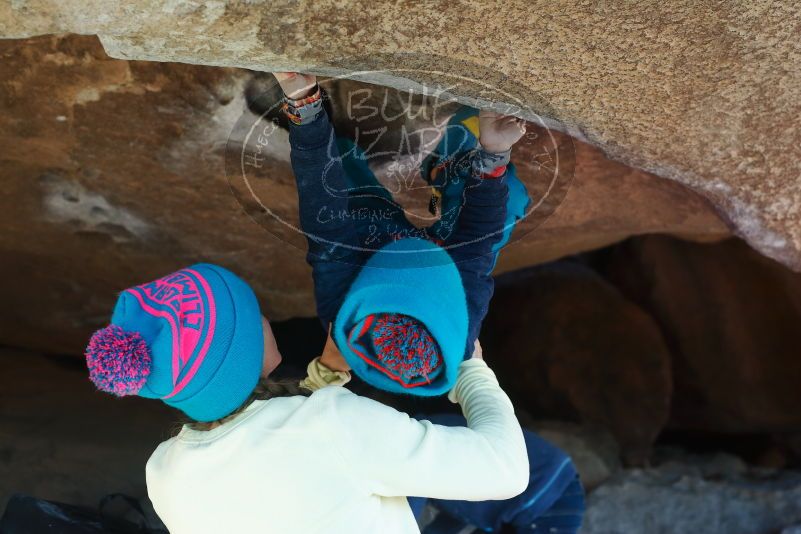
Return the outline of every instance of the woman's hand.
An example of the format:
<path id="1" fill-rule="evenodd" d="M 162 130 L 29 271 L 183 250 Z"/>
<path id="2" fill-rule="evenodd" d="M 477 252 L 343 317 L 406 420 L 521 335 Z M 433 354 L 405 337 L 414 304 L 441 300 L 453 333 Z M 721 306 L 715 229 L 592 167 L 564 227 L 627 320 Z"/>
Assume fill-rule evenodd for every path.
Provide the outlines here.
<path id="1" fill-rule="evenodd" d="M 480 137 L 479 141 L 482 147 L 488 152 L 499 154 L 508 151 L 525 134 L 526 130 L 525 121 L 516 117 L 503 115 L 489 110 L 481 110 L 479 114 L 479 125 Z"/>
<path id="2" fill-rule="evenodd" d="M 296 100 L 308 97 L 317 83 L 316 76 L 311 74 L 305 74 L 294 72 L 276 72 L 273 73 L 286 96 L 291 99 Z"/>

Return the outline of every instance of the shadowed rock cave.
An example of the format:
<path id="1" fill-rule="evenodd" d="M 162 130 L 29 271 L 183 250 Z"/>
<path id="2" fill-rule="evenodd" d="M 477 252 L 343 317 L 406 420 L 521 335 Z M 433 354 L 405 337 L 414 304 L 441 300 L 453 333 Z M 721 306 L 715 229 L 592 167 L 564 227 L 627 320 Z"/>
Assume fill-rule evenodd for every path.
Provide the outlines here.
<path id="1" fill-rule="evenodd" d="M 516 405 L 521 422 L 570 452 L 590 493 L 583 532 L 788 532 L 801 521 L 801 276 L 797 272 L 797 219 L 777 217 L 759 201 L 751 204 L 715 186 L 656 172 L 671 159 L 645 161 L 616 151 L 619 142 L 582 134 L 573 123 L 550 117 L 529 122 L 535 136 L 513 155 L 524 182 L 540 203 L 503 252 L 496 271 L 496 292 L 481 334 L 484 351 Z M 281 375 L 295 377 L 321 349 L 325 338 L 315 317 L 310 272 L 303 258 L 304 241 L 274 218 L 297 220 L 297 196 L 280 123 L 249 182 L 230 170 L 239 126 L 279 118 L 271 75 L 241 68 L 111 59 L 95 36 L 61 35 L 0 40 L 0 116 L 2 195 L 0 250 L 0 367 L 0 507 L 15 493 L 92 508 L 109 493 L 146 498 L 143 465 L 157 443 L 174 433 L 182 418 L 165 407 L 138 399 L 112 399 L 92 390 L 80 355 L 91 332 L 104 325 L 119 290 L 200 260 L 225 265 L 253 283 L 286 358 Z M 324 82 L 336 132 L 375 154 L 403 149 L 409 157 L 426 150 L 431 97 L 336 75 Z M 380 393 L 357 381 L 352 389 L 412 413 L 455 409 L 445 399 L 423 400 Z M 410 186 L 396 198 L 413 213 L 425 214 L 426 189 Z M 382 184 L 391 184 L 392 156 L 369 160 Z M 558 155 L 560 164 L 555 181 L 541 170 Z M 438 111 L 452 114 L 466 95 L 458 95 Z M 362 114 L 354 121 L 352 94 L 358 94 Z"/>

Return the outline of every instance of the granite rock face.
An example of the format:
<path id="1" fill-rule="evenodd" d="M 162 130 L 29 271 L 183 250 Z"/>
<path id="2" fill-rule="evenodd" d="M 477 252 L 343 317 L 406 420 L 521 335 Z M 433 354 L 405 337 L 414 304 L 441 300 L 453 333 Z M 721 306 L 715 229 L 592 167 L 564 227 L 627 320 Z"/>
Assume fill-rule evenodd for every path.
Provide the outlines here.
<path id="1" fill-rule="evenodd" d="M 137 498 L 146 497 L 145 464 L 159 442 L 176 433 L 183 421 L 181 415 L 161 403 L 135 397 L 120 399 L 98 392 L 88 380 L 81 362 L 71 359 L 53 359 L 31 352 L 2 348 L 0 352 L 0 386 L 4 395 L 0 412 L 0 439 L 2 443 L 0 458 L 0 516 L 11 495 L 17 492 L 71 504 L 95 507 L 106 494 L 120 492 Z"/>
<path id="2" fill-rule="evenodd" d="M 740 236 L 764 254 L 801 270 L 801 131 L 796 124 L 801 108 L 801 47 L 798 32 L 801 4 L 787 0 L 772 3 L 688 1 L 595 4 L 558 1 L 451 2 L 429 7 L 400 3 L 322 0 L 254 2 L 155 2 L 7 0 L 0 3 L 0 36 L 15 38 L 62 32 L 99 35 L 108 53 L 115 57 L 272 70 L 311 70 L 325 75 L 367 70 L 363 80 L 405 88 L 438 83 L 455 74 L 476 81 L 453 91 L 464 102 L 522 105 L 521 115 L 537 114 L 595 145 L 616 160 L 678 182 L 706 196 Z"/>
<path id="3" fill-rule="evenodd" d="M 732 239 L 709 245 L 700 245 L 662 236 L 648 236 L 621 243 L 602 253 L 608 258 L 601 270 L 629 299 L 639 305 L 655 319 L 671 351 L 674 386 L 670 427 L 733 434 L 756 433 L 797 433 L 801 425 L 801 391 L 798 386 L 801 379 L 801 330 L 801 276 L 758 254 L 740 241 Z"/>
<path id="4" fill-rule="evenodd" d="M 712 534 L 760 534 L 776 532 L 796 532 L 790 528 L 801 520 L 801 474 L 797 471 L 774 471 L 749 468 L 736 457 L 721 454 L 710 457 L 694 457 L 690 455 L 680 455 L 654 468 L 626 470 L 618 473 L 589 495 L 587 511 L 581 532 L 585 534 L 631 534 L 644 532 L 675 533 L 702 532 Z"/>
<path id="5" fill-rule="evenodd" d="M 30 39 L 0 41 L 0 184 L 0 258 L 0 343 L 64 352 L 80 352 L 91 331 L 107 322 L 117 291 L 198 261 L 210 261 L 229 267 L 254 285 L 269 319 L 314 315 L 310 270 L 305 266 L 301 236 L 282 227 L 266 231 L 258 209 L 242 199 L 241 188 L 226 176 L 226 144 L 237 121 L 260 112 L 257 96 L 265 77 L 247 70 L 109 59 L 94 36 L 47 36 Z M 634 234 L 664 232 L 702 239 L 724 237 L 729 231 L 707 201 L 680 185 L 606 159 L 598 149 L 555 132 L 556 143 L 567 147 L 572 180 L 552 215 L 502 253 L 499 270 L 515 269 L 604 245 Z M 261 166 L 263 178 L 254 186 L 287 221 L 297 219 L 297 199 L 285 135 L 277 135 Z M 337 110 L 347 105 L 333 101 Z"/>
<path id="6" fill-rule="evenodd" d="M 589 268 L 564 261 L 500 277 L 482 332 L 482 343 L 487 354 L 500 355 L 491 363 L 502 385 L 518 407 L 538 418 L 567 419 L 608 429 L 619 444 L 625 461 L 630 464 L 641 464 L 647 458 L 652 444 L 668 420 L 672 391 L 671 356 L 661 332 L 652 318 Z"/>
<path id="7" fill-rule="evenodd" d="M 80 354 L 90 332 L 108 321 L 117 292 L 200 260 L 226 265 L 252 282 L 262 298 L 266 313 L 284 317 L 309 313 L 312 309 L 311 280 L 301 252 L 271 237 L 243 214 L 225 179 L 219 145 L 224 144 L 233 121 L 242 111 L 242 80 L 248 73 L 226 69 L 109 60 L 94 37 L 45 37 L 29 41 L 0 41 L 0 108 L 1 177 L 0 292 L 0 340 L 7 344 Z M 296 203 L 295 189 L 284 187 L 288 207 Z M 286 176 L 289 172 L 288 162 L 270 160 Z"/>

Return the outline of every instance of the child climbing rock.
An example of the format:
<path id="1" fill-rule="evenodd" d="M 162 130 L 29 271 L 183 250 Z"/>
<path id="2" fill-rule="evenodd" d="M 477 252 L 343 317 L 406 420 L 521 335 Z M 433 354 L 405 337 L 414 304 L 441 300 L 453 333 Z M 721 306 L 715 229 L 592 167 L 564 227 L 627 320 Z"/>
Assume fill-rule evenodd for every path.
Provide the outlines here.
<path id="1" fill-rule="evenodd" d="M 337 140 L 321 101 L 323 96 L 314 76 L 295 73 L 275 74 L 285 94 L 283 108 L 290 120 L 291 160 L 298 187 L 300 222 L 308 241 L 307 261 L 312 265 L 318 315 L 350 367 L 361 378 L 376 387 L 389 391 L 428 396 L 442 394 L 453 388 L 460 362 L 469 357 L 494 290 L 491 274 L 500 245 L 508 237 L 515 220 L 509 221 L 509 189 L 507 171 L 512 147 L 526 131 L 523 120 L 482 110 L 473 120 L 480 131 L 470 140 L 467 134 L 459 142 L 442 140 L 448 147 L 436 161 L 427 160 L 425 179 L 445 193 L 450 205 L 438 224 L 424 230 L 414 228 L 369 171 L 362 157 L 353 157 L 357 148 L 351 145 L 343 157 L 341 150 L 347 144 Z M 515 199 L 527 199 L 524 187 Z M 521 212 L 517 201 L 515 217 Z"/>
<path id="2" fill-rule="evenodd" d="M 265 532 L 281 534 L 383 534 L 420 532 L 407 496 L 431 497 L 444 513 L 431 528 L 443 533 L 445 515 L 457 522 L 467 520 L 490 531 L 510 523 L 519 532 L 574 532 L 580 518 L 581 492 L 574 496 L 575 473 L 569 461 L 551 446 L 524 435 L 514 415 L 512 404 L 483 360 L 478 343 L 472 358 L 459 364 L 449 399 L 460 404 L 466 419 L 445 426 L 417 420 L 377 402 L 355 395 L 341 385 L 350 380 L 349 372 L 335 370 L 343 361 L 332 342 L 308 366 L 309 375 L 300 383 L 273 383 L 269 374 L 281 363 L 281 354 L 251 287 L 231 272 L 215 265 L 199 264 L 121 292 L 109 325 L 93 334 L 85 354 L 90 378 L 99 389 L 118 396 L 135 395 L 158 400 L 182 411 L 195 422 L 185 425 L 178 435 L 160 444 L 148 461 L 146 471 L 148 493 L 157 512 L 172 534 L 237 533 Z M 480 503 L 461 500 L 507 499 Z"/>

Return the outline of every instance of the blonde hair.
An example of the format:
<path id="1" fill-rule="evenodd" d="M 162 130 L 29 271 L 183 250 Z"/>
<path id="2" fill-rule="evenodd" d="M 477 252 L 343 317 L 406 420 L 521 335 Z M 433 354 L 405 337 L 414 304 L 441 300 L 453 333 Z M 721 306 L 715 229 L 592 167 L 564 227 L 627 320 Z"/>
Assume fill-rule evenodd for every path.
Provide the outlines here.
<path id="1" fill-rule="evenodd" d="M 235 418 L 243 412 L 253 402 L 259 400 L 267 400 L 273 398 L 295 396 L 299 395 L 308 396 L 312 392 L 300 387 L 298 379 L 290 379 L 276 380 L 260 379 L 250 396 L 234 411 L 228 415 L 215 421 L 207 422 L 189 421 L 184 424 L 193 430 L 207 431 L 223 424 Z"/>

